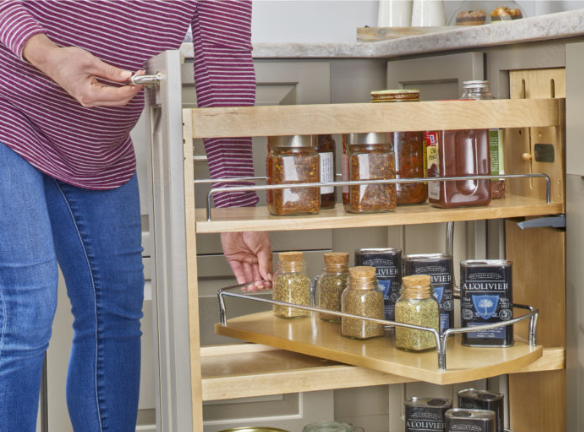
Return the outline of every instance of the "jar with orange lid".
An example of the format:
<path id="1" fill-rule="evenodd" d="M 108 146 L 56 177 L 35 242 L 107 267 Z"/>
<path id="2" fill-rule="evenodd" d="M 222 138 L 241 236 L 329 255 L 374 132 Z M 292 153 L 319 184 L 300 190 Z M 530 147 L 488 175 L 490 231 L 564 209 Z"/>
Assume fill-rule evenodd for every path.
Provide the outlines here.
<path id="1" fill-rule="evenodd" d="M 411 131 L 405 132 L 397 131 L 389 133 L 390 142 L 393 146 L 395 158 L 395 168 L 396 178 L 421 178 L 425 177 L 424 161 L 424 133 L 421 131 Z M 412 183 L 396 183 L 396 201 L 397 205 L 409 204 L 417 204 L 426 202 L 428 195 L 428 188 L 426 183 L 422 182 L 416 182 Z M 371 93 L 372 103 L 407 102 L 415 102 L 420 100 L 420 91 L 412 89 L 399 89 L 397 90 L 391 90 L 375 91 Z"/>
<path id="2" fill-rule="evenodd" d="M 273 278 L 273 299 L 281 302 L 292 303 L 304 306 L 310 306 L 311 302 L 311 297 L 310 280 L 306 273 L 306 266 L 302 252 L 281 252 L 279 256 L 278 266 Z M 273 311 L 276 316 L 283 318 L 292 318 L 305 317 L 310 315 L 310 311 L 302 309 L 280 305 L 273 305 Z"/>
<path id="3" fill-rule="evenodd" d="M 379 287 L 375 273 L 375 268 L 367 266 L 358 266 L 349 268 L 349 274 L 348 285 L 342 294 L 341 303 L 342 312 L 355 315 L 382 320 L 384 319 L 384 301 L 383 294 Z M 343 316 L 341 324 L 341 334 L 346 337 L 357 339 L 366 339 L 383 336 L 384 334 L 384 325 L 365 320 Z"/>
<path id="4" fill-rule="evenodd" d="M 274 185 L 308 183 L 319 183 L 319 156 L 316 150 L 316 141 L 314 136 L 308 135 L 295 135 L 293 136 L 277 136 L 268 138 L 269 152 L 267 159 L 267 184 Z M 320 187 L 291 187 L 280 189 L 267 190 L 267 207 L 271 215 L 281 215 L 318 214 L 320 208 Z"/>
<path id="5" fill-rule="evenodd" d="M 348 270 L 349 254 L 341 252 L 324 253 L 324 263 L 323 274 L 319 277 L 315 287 L 315 305 L 321 309 L 336 311 L 341 311 L 341 297 L 348 284 Z M 321 320 L 331 322 L 341 322 L 340 316 L 319 311 L 318 315 Z"/>
<path id="6" fill-rule="evenodd" d="M 348 180 L 352 181 L 369 180 L 386 180 L 395 178 L 394 159 L 393 149 L 387 133 L 360 133 L 356 134 L 347 134 L 343 136 L 344 144 L 348 150 L 347 160 Z M 348 191 L 348 195 L 344 204 L 345 211 L 352 213 L 364 213 L 387 212 L 395 210 L 396 203 L 395 196 L 395 184 L 380 183 L 376 184 L 350 185 Z"/>
<path id="7" fill-rule="evenodd" d="M 432 328 L 439 332 L 440 328 L 439 307 L 437 300 L 434 298 L 431 282 L 431 276 L 427 275 L 414 275 L 402 277 L 402 284 L 401 295 L 395 306 L 395 318 L 396 322 L 424 327 Z M 428 331 L 396 326 L 395 331 L 395 341 L 396 347 L 408 351 L 418 352 L 436 348 L 436 339 L 434 333 Z"/>

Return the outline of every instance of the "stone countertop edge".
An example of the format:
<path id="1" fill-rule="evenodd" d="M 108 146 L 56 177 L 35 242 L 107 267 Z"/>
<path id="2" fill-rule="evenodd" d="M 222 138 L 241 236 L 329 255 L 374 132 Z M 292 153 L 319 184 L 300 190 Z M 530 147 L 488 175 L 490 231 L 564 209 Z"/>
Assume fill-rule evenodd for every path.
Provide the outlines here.
<path id="1" fill-rule="evenodd" d="M 530 42 L 584 36 L 584 9 L 580 9 L 522 19 L 510 22 L 471 27 L 452 27 L 452 30 L 430 34 L 413 36 L 377 42 L 333 43 L 254 43 L 253 55 L 254 59 L 287 58 L 305 59 L 316 58 L 387 58 L 427 53 Z M 179 51 L 187 58 L 193 58 L 193 43 L 183 43 Z"/>

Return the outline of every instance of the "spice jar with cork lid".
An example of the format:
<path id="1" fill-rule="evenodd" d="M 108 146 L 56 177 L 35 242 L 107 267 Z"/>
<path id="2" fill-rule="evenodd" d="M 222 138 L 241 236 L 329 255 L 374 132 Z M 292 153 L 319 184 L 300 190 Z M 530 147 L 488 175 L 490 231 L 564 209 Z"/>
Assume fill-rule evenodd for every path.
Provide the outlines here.
<path id="1" fill-rule="evenodd" d="M 317 308 L 335 311 L 341 311 L 341 297 L 344 290 L 346 289 L 348 281 L 348 268 L 349 254 L 341 252 L 324 253 L 324 266 L 323 273 L 317 281 L 315 289 L 315 301 Z M 336 315 L 319 312 L 318 315 L 321 320 L 332 322 L 341 322 L 341 317 Z"/>
<path id="2" fill-rule="evenodd" d="M 425 175 L 424 164 L 424 142 L 423 138 L 424 134 L 422 131 L 415 131 L 405 132 L 397 131 L 389 133 L 390 142 L 393 146 L 395 158 L 395 168 L 396 178 L 423 178 Z M 426 183 L 422 182 L 414 183 L 396 183 L 396 201 L 397 205 L 409 204 L 417 204 L 426 202 L 428 195 L 428 187 Z M 371 102 L 376 103 L 415 102 L 420 101 L 420 91 L 413 89 L 398 89 L 396 90 L 384 90 L 371 92 Z"/>
<path id="3" fill-rule="evenodd" d="M 319 183 L 319 156 L 316 150 L 316 141 L 313 135 L 295 135 L 293 136 L 277 136 L 268 138 L 269 152 L 267 159 L 267 184 L 272 185 L 310 183 Z M 293 187 L 281 189 L 267 190 L 267 207 L 271 215 L 279 215 L 318 214 L 320 207 L 320 187 Z"/>
<path id="4" fill-rule="evenodd" d="M 304 306 L 310 306 L 311 299 L 310 280 L 306 273 L 306 266 L 304 261 L 302 252 L 284 252 L 279 254 L 278 268 L 273 278 L 273 299 L 279 301 L 296 304 Z M 309 311 L 297 308 L 278 305 L 274 305 L 273 311 L 276 316 L 283 318 L 290 318 L 305 317 L 310 315 Z"/>
<path id="5" fill-rule="evenodd" d="M 349 181 L 370 180 L 386 180 L 395 178 L 395 166 L 393 150 L 387 133 L 360 133 L 358 134 L 347 134 L 343 137 L 345 146 L 347 147 L 348 177 Z M 395 184 L 380 183 L 380 184 L 350 185 L 346 202 L 344 199 L 344 206 L 346 211 L 352 213 L 365 213 L 386 212 L 395 210 L 396 203 L 395 192 Z"/>
<path id="6" fill-rule="evenodd" d="M 437 300 L 434 298 L 431 282 L 431 277 L 428 275 L 414 275 L 402 277 L 402 286 L 401 295 L 395 306 L 395 314 L 396 322 L 424 327 L 435 328 L 438 332 L 440 328 L 439 307 Z M 436 340 L 435 336 L 432 332 L 396 326 L 395 331 L 395 341 L 396 347 L 404 350 L 417 352 L 436 348 Z"/>
<path id="7" fill-rule="evenodd" d="M 384 303 L 383 294 L 378 285 L 374 267 L 365 266 L 349 267 L 349 280 L 348 287 L 344 290 L 341 300 L 341 310 L 346 313 L 356 315 L 383 320 L 384 318 Z M 357 339 L 367 339 L 384 335 L 384 326 L 373 322 L 354 318 L 342 317 L 341 332 L 342 336 Z"/>

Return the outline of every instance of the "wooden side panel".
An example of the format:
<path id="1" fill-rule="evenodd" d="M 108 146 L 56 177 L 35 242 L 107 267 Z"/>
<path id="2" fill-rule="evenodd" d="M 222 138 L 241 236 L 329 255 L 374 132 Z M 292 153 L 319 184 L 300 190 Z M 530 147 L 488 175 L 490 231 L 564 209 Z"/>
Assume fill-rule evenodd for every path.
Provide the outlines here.
<path id="1" fill-rule="evenodd" d="M 552 181 L 552 188 L 551 199 L 555 202 L 564 202 L 565 190 L 564 174 L 565 170 L 565 119 L 562 118 L 560 125 L 555 127 L 535 127 L 523 129 L 507 129 L 505 135 L 505 144 L 512 143 L 505 146 L 505 169 L 507 173 L 545 173 L 549 175 Z M 509 71 L 510 99 L 531 99 L 566 98 L 566 81 L 564 68 L 549 69 Z M 544 181 L 534 179 L 530 181 L 522 180 L 507 181 L 507 187 L 510 192 L 517 195 L 542 197 L 545 192 L 546 185 Z M 552 153 L 553 162 L 549 160 Z"/>

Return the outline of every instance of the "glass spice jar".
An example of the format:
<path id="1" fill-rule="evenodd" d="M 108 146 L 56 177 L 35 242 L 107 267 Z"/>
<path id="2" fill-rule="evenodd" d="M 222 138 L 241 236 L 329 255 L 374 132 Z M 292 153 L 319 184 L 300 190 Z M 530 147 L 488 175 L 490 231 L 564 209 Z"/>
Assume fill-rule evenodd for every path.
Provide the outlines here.
<path id="1" fill-rule="evenodd" d="M 402 277 L 402 286 L 401 295 L 396 304 L 395 309 L 395 314 L 396 322 L 420 326 L 433 328 L 439 331 L 440 327 L 439 310 L 439 306 L 437 301 L 434 297 L 431 282 L 431 277 L 428 275 L 414 275 Z M 404 350 L 417 352 L 436 348 L 436 340 L 435 336 L 432 332 L 396 326 L 395 331 L 395 341 L 396 347 Z"/>
<path id="2" fill-rule="evenodd" d="M 344 140 L 348 148 L 349 181 L 370 180 L 386 180 L 395 178 L 394 159 L 393 149 L 389 141 L 387 133 L 367 133 L 363 134 L 350 134 L 344 135 Z M 395 194 L 395 184 L 371 184 L 367 185 L 350 185 L 348 201 L 344 206 L 346 211 L 352 213 L 365 213 L 386 212 L 395 210 L 396 203 Z"/>
<path id="3" fill-rule="evenodd" d="M 367 266 L 358 266 L 349 268 L 349 281 L 348 286 L 344 291 L 341 298 L 341 310 L 345 313 L 384 320 L 384 312 L 383 293 L 379 288 L 375 274 L 375 268 Z M 341 326 L 341 335 L 347 337 L 357 339 L 367 339 L 384 335 L 384 326 L 373 322 L 354 318 L 342 317 Z"/>
<path id="4" fill-rule="evenodd" d="M 396 178 L 423 178 L 425 173 L 424 164 L 424 133 L 420 131 L 412 132 L 395 132 L 389 133 L 390 142 L 393 146 L 395 158 L 395 166 Z M 417 204 L 426 202 L 428 195 L 428 188 L 426 183 L 420 182 L 415 183 L 396 183 L 396 201 L 397 205 L 409 204 Z M 371 93 L 372 103 L 393 102 L 414 102 L 420 100 L 420 91 L 412 89 L 401 89 L 397 90 L 391 90 L 375 91 Z"/>
<path id="5" fill-rule="evenodd" d="M 491 175 L 504 174 L 504 158 L 503 133 L 503 129 L 489 129 L 488 133 L 490 152 L 490 159 Z M 460 99 L 481 100 L 491 100 L 495 99 L 490 90 L 490 86 L 488 81 L 463 81 L 463 93 Z M 499 199 L 505 197 L 505 179 L 491 180 L 491 199 Z"/>
<path id="6" fill-rule="evenodd" d="M 306 266 L 304 261 L 302 252 L 284 252 L 279 254 L 279 260 L 277 270 L 273 278 L 273 299 L 279 301 L 297 304 L 304 306 L 310 306 L 311 302 L 311 297 L 310 280 L 306 273 Z M 273 305 L 273 311 L 276 317 L 289 318 L 305 317 L 310 315 L 310 311 L 301 309 L 279 305 Z"/>
<path id="7" fill-rule="evenodd" d="M 317 280 L 315 290 L 315 302 L 317 307 L 324 309 L 335 311 L 341 311 L 341 297 L 344 290 L 346 289 L 348 281 L 348 270 L 349 254 L 342 252 L 324 253 L 324 259 L 325 263 L 323 273 Z M 331 322 L 341 322 L 341 317 L 336 315 L 319 312 L 318 315 L 321 320 Z"/>
<path id="8" fill-rule="evenodd" d="M 336 149 L 336 143 L 331 134 L 326 135 L 318 135 L 316 151 L 319 155 L 320 165 L 320 183 L 334 183 L 336 175 L 335 161 Z M 336 203 L 336 188 L 333 186 L 320 187 L 321 201 L 320 209 L 330 209 L 335 207 Z"/>
<path id="9" fill-rule="evenodd" d="M 287 136 L 269 137 L 268 141 L 269 149 L 267 160 L 267 183 L 270 185 L 308 183 L 314 183 L 319 182 L 319 156 L 316 150 L 316 143 L 313 136 L 301 135 Z M 267 190 L 267 207 L 271 215 L 278 215 L 318 214 L 320 207 L 320 191 L 318 187 L 293 187 L 282 189 Z"/>

